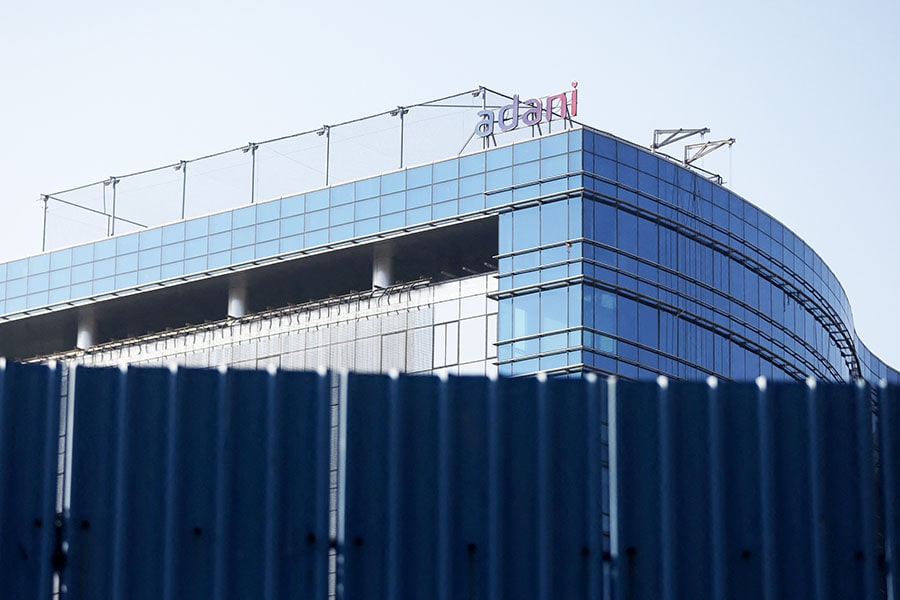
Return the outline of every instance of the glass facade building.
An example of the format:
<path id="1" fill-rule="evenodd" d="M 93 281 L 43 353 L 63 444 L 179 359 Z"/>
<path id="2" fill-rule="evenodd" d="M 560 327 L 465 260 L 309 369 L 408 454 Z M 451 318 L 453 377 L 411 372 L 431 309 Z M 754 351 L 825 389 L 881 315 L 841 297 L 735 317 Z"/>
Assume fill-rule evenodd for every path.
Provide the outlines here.
<path id="1" fill-rule="evenodd" d="M 0 352 L 23 359 L 92 351 L 77 344 L 75 333 L 100 323 L 96 343 L 133 345 L 133 340 L 225 317 L 226 297 L 239 281 L 254 311 L 351 293 L 374 283 L 358 273 L 387 273 L 389 286 L 420 279 L 433 286 L 475 275 L 494 277 L 476 314 L 493 349 L 479 349 L 480 372 L 508 375 L 600 373 L 635 379 L 650 377 L 748 379 L 761 375 L 777 380 L 811 377 L 828 381 L 900 379 L 897 373 L 868 351 L 855 333 L 850 303 L 835 276 L 812 249 L 774 218 L 724 187 L 666 157 L 592 128 L 579 127 L 443 160 L 0 264 Z M 451 364 L 438 347 L 438 323 L 428 321 L 431 359 L 421 359 L 419 372 L 435 371 Z M 456 328 L 459 345 L 473 336 Z M 266 303 L 254 308 L 252 298 L 263 296 Z M 315 261 L 317 271 L 302 270 Z M 315 288 L 325 278 L 328 288 Z"/>
<path id="2" fill-rule="evenodd" d="M 496 281 L 491 275 L 479 275 L 433 285 L 415 284 L 372 293 L 352 295 L 255 314 L 243 319 L 222 321 L 99 345 L 86 352 L 63 353 L 57 357 L 90 366 L 107 366 L 125 363 L 142 366 L 173 364 L 202 368 L 224 366 L 256 369 L 279 368 L 298 370 L 315 370 L 322 366 L 365 373 L 398 371 L 413 374 L 440 373 L 472 375 L 495 375 L 497 303 L 486 296 L 496 287 Z"/>

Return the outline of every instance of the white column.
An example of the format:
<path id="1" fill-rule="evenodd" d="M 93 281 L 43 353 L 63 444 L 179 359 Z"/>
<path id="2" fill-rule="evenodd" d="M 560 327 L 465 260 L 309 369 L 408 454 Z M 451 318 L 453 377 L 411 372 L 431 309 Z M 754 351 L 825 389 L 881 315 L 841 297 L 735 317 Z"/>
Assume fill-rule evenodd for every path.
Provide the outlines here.
<path id="1" fill-rule="evenodd" d="M 94 345 L 96 336 L 95 327 L 95 320 L 93 314 L 86 312 L 79 314 L 77 328 L 76 348 L 83 350 L 87 350 Z"/>
<path id="2" fill-rule="evenodd" d="M 386 288 L 394 283 L 393 276 L 394 278 L 393 267 L 394 259 L 392 249 L 386 245 L 381 245 L 374 248 L 372 283 L 373 289 Z"/>
<path id="3" fill-rule="evenodd" d="M 245 282 L 239 280 L 230 282 L 228 293 L 228 309 L 227 316 L 231 318 L 237 318 L 245 316 L 247 312 L 247 290 Z"/>

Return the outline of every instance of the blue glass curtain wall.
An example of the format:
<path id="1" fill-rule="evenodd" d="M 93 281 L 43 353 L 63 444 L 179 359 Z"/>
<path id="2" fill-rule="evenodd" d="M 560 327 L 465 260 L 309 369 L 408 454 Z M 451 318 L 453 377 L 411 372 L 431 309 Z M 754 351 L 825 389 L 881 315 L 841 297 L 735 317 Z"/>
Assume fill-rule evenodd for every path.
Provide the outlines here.
<path id="1" fill-rule="evenodd" d="M 584 249 L 585 295 L 586 361 L 589 368 L 635 378 L 659 374 L 690 378 L 711 375 L 739 379 L 762 375 L 777 379 L 811 376 L 828 380 L 844 380 L 858 374 L 861 367 L 848 304 L 838 281 L 811 249 L 771 217 L 730 192 L 664 158 L 588 129 L 584 135 L 585 200 L 584 205 Z"/>
<path id="2" fill-rule="evenodd" d="M 437 222 L 475 216 L 520 199 L 559 192 L 581 182 L 577 175 L 570 182 L 567 173 L 581 162 L 581 131 L 575 130 L 434 163 L 401 170 L 345 184 L 257 204 L 0 264 L 0 315 L 10 315 L 45 306 L 61 306 L 70 301 L 104 295 L 271 258 L 423 226 Z"/>
<path id="3" fill-rule="evenodd" d="M 813 377 L 842 381 L 856 376 L 900 382 L 900 375 L 873 356 L 857 338 L 847 296 L 832 272 L 809 246 L 770 216 L 728 190 L 666 158 L 586 127 L 339 185 L 0 264 L 0 318 L 18 318 L 35 309 L 63 308 L 74 302 L 174 283 L 197 274 L 212 273 L 490 213 L 499 213 L 498 359 L 501 373 L 522 374 L 545 370 L 564 372 L 588 370 L 637 378 L 659 374 L 690 378 L 710 376 L 738 379 L 763 375 L 777 379 Z"/>
<path id="4" fill-rule="evenodd" d="M 693 379 L 714 375 L 727 379 L 744 379 L 763 375 L 771 379 L 815 378 L 840 382 L 862 374 L 871 380 L 887 377 L 895 381 L 898 375 L 869 353 L 856 337 L 846 296 L 833 274 L 806 244 L 768 215 L 727 190 L 665 158 L 598 132 L 583 130 L 581 164 L 570 163 L 569 198 L 538 196 L 515 199 L 511 210 L 501 214 L 499 236 L 499 357 L 501 374 L 525 374 L 541 370 L 574 371 L 586 370 L 632 378 L 666 376 Z M 547 297 L 555 285 L 582 296 L 581 308 L 573 313 L 571 298 Z M 565 319 L 542 319 L 548 310 L 560 317 L 566 305 Z M 580 182 L 571 181 L 576 169 L 582 169 Z M 568 351 L 569 362 L 563 365 L 558 357 Z"/>
<path id="5" fill-rule="evenodd" d="M 539 371 L 580 370 L 582 362 L 582 325 L 583 291 L 581 281 L 583 270 L 581 234 L 582 228 L 582 197 L 556 196 L 539 203 L 525 202 L 514 205 L 513 210 L 501 214 L 499 224 L 499 282 L 498 351 L 499 373 L 509 375 L 520 375 Z"/>

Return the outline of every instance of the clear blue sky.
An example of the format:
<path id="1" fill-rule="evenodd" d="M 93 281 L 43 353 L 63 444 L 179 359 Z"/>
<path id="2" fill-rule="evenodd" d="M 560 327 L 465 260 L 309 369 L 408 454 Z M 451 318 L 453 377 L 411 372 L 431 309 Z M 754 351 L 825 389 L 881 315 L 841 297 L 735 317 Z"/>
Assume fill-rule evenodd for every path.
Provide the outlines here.
<path id="1" fill-rule="evenodd" d="M 730 187 L 793 229 L 823 257 L 842 282 L 853 306 L 857 331 L 873 352 L 900 368 L 900 319 L 895 298 L 899 296 L 900 140 L 900 3 L 895 1 L 829 2 L 605 2 L 431 3 L 157 2 L 143 9 L 112 2 L 51 2 L 7 6 L 0 21 L 0 196 L 4 217 L 0 223 L 0 261 L 40 251 L 41 210 L 36 200 L 40 194 L 267 139 L 485 85 L 502 92 L 542 95 L 566 89 L 571 80 L 579 80 L 579 117 L 583 122 L 646 145 L 654 128 L 711 127 L 713 137 L 736 137 L 736 146 L 707 165 L 731 180 Z"/>

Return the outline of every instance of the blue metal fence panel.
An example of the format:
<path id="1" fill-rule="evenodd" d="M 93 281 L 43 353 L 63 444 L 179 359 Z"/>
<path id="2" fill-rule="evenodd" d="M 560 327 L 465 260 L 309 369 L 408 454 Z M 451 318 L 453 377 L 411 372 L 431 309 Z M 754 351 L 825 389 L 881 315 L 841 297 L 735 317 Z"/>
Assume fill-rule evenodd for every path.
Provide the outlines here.
<path id="1" fill-rule="evenodd" d="M 615 580 L 621 583 L 616 596 L 621 598 L 627 589 L 633 597 L 663 597 L 659 567 L 662 563 L 661 540 L 660 533 L 663 524 L 661 468 L 659 463 L 661 430 L 657 407 L 658 386 L 647 382 L 635 383 L 624 382 L 611 387 L 609 400 L 610 446 L 609 451 L 610 471 L 611 553 L 617 559 Z M 640 490 L 647 490 L 651 493 L 636 493 Z"/>
<path id="2" fill-rule="evenodd" d="M 517 379 L 503 380 L 401 376 L 349 375 L 346 380 L 345 489 L 340 508 L 339 552 L 344 557 L 337 584 L 343 598 L 380 597 L 403 598 L 514 597 L 519 598 L 600 597 L 603 570 L 601 463 L 601 406 L 607 387 L 594 381 Z"/>
<path id="3" fill-rule="evenodd" d="M 762 577 L 762 541 L 760 534 L 762 524 L 761 487 L 757 471 L 751 471 L 759 462 L 760 451 L 758 402 L 760 389 L 751 385 L 720 383 L 716 390 L 703 391 L 703 397 L 711 393 L 709 430 L 710 450 L 710 512 L 712 589 L 714 597 L 753 598 Z"/>
<path id="4" fill-rule="evenodd" d="M 881 495 L 881 505 L 883 509 L 884 551 L 886 576 L 887 597 L 893 599 L 900 598 L 900 386 L 881 386 L 878 391 Z"/>
<path id="5" fill-rule="evenodd" d="M 898 565 L 900 514 L 900 388 L 829 384 L 641 383 L 596 380 L 347 375 L 341 379 L 339 422 L 332 422 L 330 376 L 315 373 L 95 368 L 76 371 L 70 521 L 63 538 L 70 555 L 62 576 L 67 598 L 278 597 L 328 597 L 329 459 L 338 458 L 338 535 L 336 587 L 339 597 L 441 598 L 857 598 L 900 597 Z M 3 596 L 48 598 L 52 589 L 60 379 L 52 367 L 10 365 L 0 367 L 0 586 Z M 606 527 L 611 527 L 610 556 L 604 556 Z M 609 466 L 606 459 L 607 411 L 609 415 Z"/>
<path id="6" fill-rule="evenodd" d="M 541 597 L 599 599 L 603 588 L 601 584 L 603 562 L 601 472 L 603 468 L 599 451 L 606 385 L 595 381 L 559 380 L 545 387 L 544 396 L 539 398 L 539 448 L 544 458 L 539 458 L 539 489 L 544 495 L 540 507 L 540 551 Z"/>
<path id="7" fill-rule="evenodd" d="M 613 536 L 617 597 L 664 598 L 874 598 L 878 588 L 875 508 L 872 475 L 873 431 L 866 388 L 852 385 L 778 385 L 761 389 L 751 384 L 710 385 L 663 382 L 659 385 L 616 383 L 611 419 L 615 424 L 612 483 L 616 501 Z"/>
<path id="8" fill-rule="evenodd" d="M 70 541 L 70 561 L 64 579 L 69 598 L 278 597 L 292 595 L 315 598 L 327 597 L 329 384 L 326 375 L 279 372 L 180 370 L 136 368 L 128 369 L 77 369 L 75 382 Z"/>
<path id="9" fill-rule="evenodd" d="M 11 598 L 50 598 L 53 580 L 53 556 L 55 541 L 57 464 L 58 456 L 60 404 L 60 378 L 56 368 L 44 365 L 23 365 L 3 362 L 0 366 L 0 596 Z"/>

